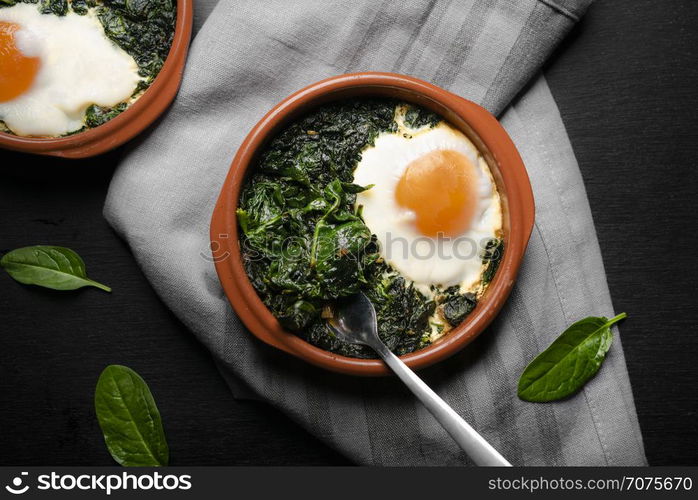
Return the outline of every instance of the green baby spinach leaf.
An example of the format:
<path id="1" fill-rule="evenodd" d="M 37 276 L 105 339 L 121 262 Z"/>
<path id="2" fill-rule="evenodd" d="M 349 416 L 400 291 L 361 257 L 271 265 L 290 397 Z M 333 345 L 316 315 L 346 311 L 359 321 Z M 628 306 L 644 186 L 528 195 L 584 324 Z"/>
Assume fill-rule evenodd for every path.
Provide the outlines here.
<path id="1" fill-rule="evenodd" d="M 0 261 L 0 266 L 4 268 L 12 278 L 21 283 L 36 285 L 57 290 L 73 290 L 87 286 L 92 286 L 111 293 L 111 289 L 107 286 L 87 278 L 84 263 L 80 256 L 72 250 L 64 247 L 37 245 L 13 250 L 4 255 Z"/>
<path id="2" fill-rule="evenodd" d="M 569 327 L 544 351 L 540 354 L 526 367 L 519 380 L 518 395 L 523 400 L 534 402 L 547 402 L 562 399 L 575 393 L 590 379 L 597 373 L 612 342 L 611 326 L 626 317 L 626 313 L 622 313 L 609 320 L 605 317 L 588 317 L 576 322 Z"/>
<path id="3" fill-rule="evenodd" d="M 95 391 L 95 408 L 99 424 L 103 433 L 106 445 L 115 461 L 124 466 L 167 466 L 169 459 L 169 450 L 166 440 L 159 410 L 145 381 L 132 369 L 119 365 L 111 365 L 106 367 L 100 376 Z"/>

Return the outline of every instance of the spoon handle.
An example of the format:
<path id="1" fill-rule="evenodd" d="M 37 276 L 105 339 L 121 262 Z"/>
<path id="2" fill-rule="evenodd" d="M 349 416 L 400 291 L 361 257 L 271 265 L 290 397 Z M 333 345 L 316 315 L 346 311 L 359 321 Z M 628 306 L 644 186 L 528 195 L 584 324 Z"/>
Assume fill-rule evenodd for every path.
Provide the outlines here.
<path id="1" fill-rule="evenodd" d="M 476 464 L 482 466 L 512 466 L 509 462 L 460 416 L 421 379 L 384 345 L 382 349 L 376 349 L 386 363 L 424 405 L 451 436 Z"/>

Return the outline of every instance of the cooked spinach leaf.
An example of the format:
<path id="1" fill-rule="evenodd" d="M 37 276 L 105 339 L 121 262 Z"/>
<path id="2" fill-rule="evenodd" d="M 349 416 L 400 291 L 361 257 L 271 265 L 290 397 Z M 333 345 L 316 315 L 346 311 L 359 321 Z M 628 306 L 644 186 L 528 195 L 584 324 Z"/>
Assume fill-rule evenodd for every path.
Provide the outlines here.
<path id="1" fill-rule="evenodd" d="M 456 326 L 462 322 L 465 318 L 475 307 L 477 303 L 477 299 L 474 295 L 469 293 L 461 294 L 456 292 L 456 293 L 447 294 L 446 298 L 443 301 L 443 318 L 452 326 Z"/>
<path id="2" fill-rule="evenodd" d="M 76 14 L 83 15 L 87 14 L 88 11 L 91 6 L 95 6 L 93 2 L 88 3 L 88 0 L 71 0 L 71 5 L 70 3 L 72 9 Z"/>
<path id="3" fill-rule="evenodd" d="M 97 417 L 108 449 L 115 461 L 124 466 L 167 466 L 169 461 L 169 451 L 164 432 L 161 416 L 148 385 L 136 372 L 126 366 L 112 365 L 106 367 L 100 376 L 96 386 L 94 400 Z"/>
<path id="4" fill-rule="evenodd" d="M 168 55 L 174 34 L 174 29 L 176 18 L 176 0 L 91 0 L 100 2 L 96 8 L 97 15 L 108 37 L 134 58 L 139 68 L 139 75 L 144 78 L 139 85 L 134 94 L 135 95 L 144 90 L 151 84 L 161 69 Z M 87 127 L 94 127 L 102 124 L 116 116 L 128 107 L 128 103 L 121 103 L 112 108 L 99 108 L 93 105 L 91 115 L 88 110 L 86 123 Z"/>
<path id="5" fill-rule="evenodd" d="M 85 125 L 90 128 L 96 127 L 105 123 L 122 112 L 128 107 L 127 103 L 121 103 L 113 107 L 103 107 L 92 105 L 86 110 L 86 118 Z"/>
<path id="6" fill-rule="evenodd" d="M 168 54 L 174 33 L 174 26 L 176 18 L 176 2 L 172 0 L 103 0 L 97 8 L 97 15 L 105 30 L 106 35 L 134 58 L 139 67 L 139 74 L 149 82 L 153 80 L 161 68 Z"/>
<path id="7" fill-rule="evenodd" d="M 40 8 L 39 9 L 42 14 L 53 14 L 59 16 L 65 16 L 68 11 L 68 0 L 41 0 Z"/>
<path id="8" fill-rule="evenodd" d="M 521 399 L 533 402 L 546 402 L 560 399 L 570 396 L 582 388 L 585 383 L 597 373 L 612 342 L 611 326 L 627 316 L 624 312 L 609 320 L 605 317 L 588 317 L 573 324 L 562 333 L 547 349 L 540 354 L 526 367 L 519 380 L 518 394 Z"/>
<path id="9" fill-rule="evenodd" d="M 326 321 L 336 303 L 359 290 L 364 291 L 376 308 L 380 336 L 390 349 L 401 355 L 423 347 L 427 342 L 431 326 L 428 321 L 441 299 L 445 298 L 443 310 L 449 323 L 456 326 L 472 309 L 476 301 L 473 295 L 460 295 L 456 288 L 432 301 L 380 259 L 375 238 L 354 208 L 355 194 L 371 187 L 352 185 L 353 173 L 364 148 L 372 144 L 381 131 L 397 131 L 395 111 L 400 102 L 384 99 L 355 99 L 320 107 L 288 126 L 263 149 L 242 190 L 237 215 L 241 231 L 242 258 L 247 274 L 263 301 L 283 326 L 321 348 L 352 357 L 375 357 L 369 348 L 342 343 L 327 326 Z M 425 110 L 409 106 L 411 127 L 437 123 L 441 118 Z"/>
<path id="10" fill-rule="evenodd" d="M 57 290 L 73 290 L 87 286 L 92 286 L 111 293 L 111 289 L 107 286 L 87 278 L 84 262 L 80 256 L 71 249 L 63 247 L 37 245 L 39 246 L 24 247 L 9 252 L 0 259 L 0 265 L 17 281 L 24 284 L 36 285 Z"/>
<path id="11" fill-rule="evenodd" d="M 409 106 L 405 114 L 404 122 L 409 128 L 418 129 L 427 125 L 433 127 L 443 120 L 439 115 L 427 109 L 416 106 Z"/>
<path id="12" fill-rule="evenodd" d="M 39 11 L 43 14 L 50 14 L 60 16 L 64 16 L 68 12 L 70 0 L 0 0 L 0 8 L 13 6 L 19 3 L 35 4 L 39 4 L 38 7 Z"/>
<path id="13" fill-rule="evenodd" d="M 494 276 L 498 268 L 504 253 L 504 245 L 503 240 L 496 238 L 492 238 L 485 245 L 482 258 L 486 268 L 483 274 L 482 281 L 485 285 L 490 283 Z"/>

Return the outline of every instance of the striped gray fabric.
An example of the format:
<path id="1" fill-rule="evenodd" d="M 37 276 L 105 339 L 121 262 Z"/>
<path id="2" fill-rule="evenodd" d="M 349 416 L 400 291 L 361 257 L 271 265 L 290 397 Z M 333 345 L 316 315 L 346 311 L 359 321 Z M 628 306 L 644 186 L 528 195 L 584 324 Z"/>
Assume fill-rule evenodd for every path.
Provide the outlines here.
<path id="1" fill-rule="evenodd" d="M 521 152 L 531 177 L 537 204 L 537 222 L 518 282 L 503 312 L 487 332 L 457 356 L 421 373 L 427 382 L 516 465 L 613 465 L 646 463 L 621 346 L 618 335 L 602 370 L 581 393 L 563 402 L 546 405 L 525 403 L 516 398 L 516 382 L 525 364 L 571 322 L 587 315 L 612 315 L 613 310 L 582 180 L 556 106 L 542 77 L 536 76 L 545 58 L 587 7 L 589 0 L 335 1 L 222 1 L 197 3 L 196 33 L 179 97 L 159 125 L 136 147 L 129 151 L 112 182 L 104 215 L 130 245 L 138 261 L 162 298 L 211 351 L 234 392 L 268 401 L 335 448 L 361 464 L 406 465 L 467 465 L 468 459 L 396 379 L 360 379 L 323 372 L 259 343 L 244 329 L 226 301 L 208 255 L 208 226 L 212 208 L 236 147 L 259 118 L 280 99 L 311 82 L 342 72 L 365 70 L 396 71 L 420 77 L 482 104 L 500 116 Z M 525 84 L 534 82 L 512 103 Z"/>

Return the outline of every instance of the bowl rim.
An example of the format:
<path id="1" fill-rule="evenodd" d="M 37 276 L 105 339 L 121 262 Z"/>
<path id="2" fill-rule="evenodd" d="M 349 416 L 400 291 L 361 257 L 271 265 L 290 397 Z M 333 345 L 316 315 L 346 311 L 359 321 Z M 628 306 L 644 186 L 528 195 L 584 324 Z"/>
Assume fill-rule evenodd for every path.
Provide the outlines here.
<path id="1" fill-rule="evenodd" d="M 498 188 L 506 201 L 509 225 L 505 237 L 505 250 L 497 272 L 477 306 L 464 321 L 430 346 L 400 357 L 412 369 L 424 368 L 453 355 L 479 335 L 500 311 L 513 286 L 534 224 L 535 208 L 531 185 L 523 162 L 511 139 L 496 118 L 479 105 L 419 79 L 394 73 L 366 72 L 334 76 L 307 86 L 279 102 L 255 125 L 240 145 L 233 159 L 213 212 L 210 229 L 212 255 L 216 270 L 224 291 L 234 310 L 253 335 L 270 345 L 317 366 L 336 372 L 364 376 L 381 376 L 391 373 L 381 360 L 352 358 L 326 351 L 307 342 L 291 332 L 285 331 L 259 298 L 244 270 L 240 253 L 236 210 L 240 191 L 247 170 L 254 160 L 256 153 L 276 131 L 294 117 L 319 104 L 340 98 L 348 92 L 357 92 L 364 95 L 397 93 L 427 107 L 445 109 L 451 113 L 446 118 L 464 132 L 486 156 L 491 166 L 493 161 L 497 170 Z"/>
<path id="2" fill-rule="evenodd" d="M 100 126 L 72 135 L 54 138 L 17 136 L 0 131 L 0 148 L 28 153 L 78 159 L 99 155 L 117 147 L 139 134 L 157 119 L 168 107 L 177 93 L 181 80 L 192 32 L 193 18 L 193 0 L 177 0 L 177 14 L 173 39 L 165 63 L 148 89 L 122 113 Z"/>

